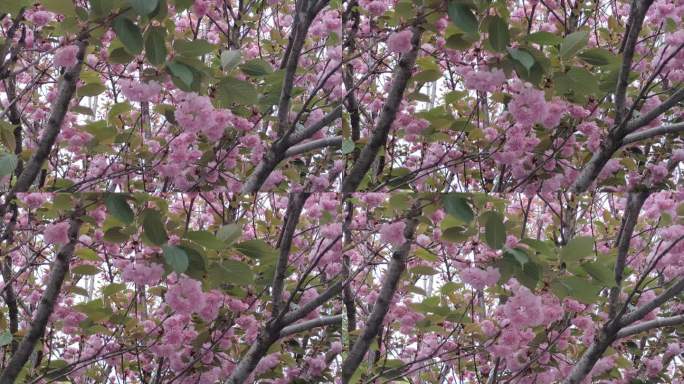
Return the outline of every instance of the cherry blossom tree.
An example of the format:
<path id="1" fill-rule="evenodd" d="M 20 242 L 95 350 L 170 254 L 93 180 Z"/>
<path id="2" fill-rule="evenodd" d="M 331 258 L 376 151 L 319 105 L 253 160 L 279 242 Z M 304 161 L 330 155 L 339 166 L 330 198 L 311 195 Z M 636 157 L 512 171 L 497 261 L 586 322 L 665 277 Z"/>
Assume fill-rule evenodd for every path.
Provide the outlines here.
<path id="1" fill-rule="evenodd" d="M 681 334 L 684 322 L 684 188 L 683 184 L 684 4 L 681 0 L 586 1 L 374 0 L 5 0 L 0 3 L 0 297 L 0 383 L 376 383 L 610 383 L 683 382 Z"/>

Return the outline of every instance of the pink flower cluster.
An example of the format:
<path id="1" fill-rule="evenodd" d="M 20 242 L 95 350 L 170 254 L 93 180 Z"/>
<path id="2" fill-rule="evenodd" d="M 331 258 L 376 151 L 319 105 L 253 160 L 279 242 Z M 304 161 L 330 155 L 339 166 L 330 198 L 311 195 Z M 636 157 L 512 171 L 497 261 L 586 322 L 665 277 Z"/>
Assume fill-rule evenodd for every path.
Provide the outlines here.
<path id="1" fill-rule="evenodd" d="M 403 244 L 405 240 L 404 232 L 406 225 L 403 221 L 392 223 L 387 223 L 382 225 L 379 232 L 381 237 L 381 241 L 385 242 L 397 247 Z"/>
<path id="2" fill-rule="evenodd" d="M 412 45 L 411 40 L 413 35 L 412 31 L 408 30 L 404 30 L 402 31 L 393 33 L 387 40 L 387 45 L 390 52 L 403 54 L 408 52 L 412 49 Z"/>
<path id="3" fill-rule="evenodd" d="M 68 221 L 64 221 L 46 226 L 43 232 L 43 237 L 45 242 L 49 244 L 59 244 L 63 245 L 69 243 L 68 231 L 70 225 Z"/>
<path id="4" fill-rule="evenodd" d="M 175 113 L 175 117 L 178 122 L 186 131 L 194 133 L 203 133 L 211 140 L 217 140 L 221 138 L 226 128 L 233 123 L 234 117 L 230 111 L 225 109 L 215 109 L 212 104 L 210 98 L 206 96 L 201 96 L 195 93 L 184 93 L 180 95 L 178 104 Z"/>
<path id="5" fill-rule="evenodd" d="M 481 70 L 482 71 L 477 71 L 468 67 L 461 71 L 464 78 L 464 84 L 466 88 L 484 92 L 496 92 L 499 88 L 506 80 L 504 72 L 500 69 L 495 69 L 491 71 Z"/>
<path id="6" fill-rule="evenodd" d="M 155 100 L 162 90 L 161 86 L 157 81 L 141 82 L 139 81 L 122 79 L 118 82 L 121 86 L 121 90 L 125 97 L 132 101 L 143 102 L 150 102 Z"/>
<path id="7" fill-rule="evenodd" d="M 501 276 L 498 269 L 490 266 L 484 270 L 479 268 L 471 267 L 461 270 L 460 275 L 463 282 L 470 285 L 477 290 L 481 290 L 488 286 L 493 286 L 497 283 Z"/>
<path id="8" fill-rule="evenodd" d="M 132 282 L 138 285 L 152 285 L 159 282 L 164 272 L 164 269 L 162 265 L 157 263 L 150 263 L 137 262 L 133 263 L 130 263 L 123 268 L 122 275 L 123 280 Z"/>
<path id="9" fill-rule="evenodd" d="M 79 50 L 78 46 L 74 45 L 70 45 L 60 48 L 55 52 L 54 59 L 54 65 L 58 67 L 64 67 L 68 69 L 74 66 L 78 63 L 77 55 Z"/>

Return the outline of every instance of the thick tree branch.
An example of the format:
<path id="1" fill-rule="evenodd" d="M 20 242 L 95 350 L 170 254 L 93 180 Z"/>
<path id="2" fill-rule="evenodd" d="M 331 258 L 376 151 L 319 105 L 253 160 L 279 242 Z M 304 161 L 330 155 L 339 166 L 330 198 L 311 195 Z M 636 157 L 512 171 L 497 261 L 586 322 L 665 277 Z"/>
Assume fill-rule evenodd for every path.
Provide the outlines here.
<path id="1" fill-rule="evenodd" d="M 334 147 L 339 148 L 341 145 L 343 140 L 342 136 L 334 136 L 310 141 L 302 144 L 296 145 L 291 147 L 285 151 L 285 157 L 290 157 L 295 156 L 314 150 L 329 147 Z"/>
<path id="2" fill-rule="evenodd" d="M 633 132 L 645 126 L 658 117 L 679 103 L 684 100 L 684 88 L 680 88 L 671 96 L 652 110 L 637 118 L 630 121 L 626 126 L 626 132 L 629 133 Z"/>
<path id="3" fill-rule="evenodd" d="M 616 87 L 615 96 L 616 117 L 615 121 L 619 128 L 622 126 L 622 121 L 624 117 L 626 96 L 626 92 L 629 82 L 629 76 L 636 47 L 646 13 L 654 0 L 634 0 L 631 7 L 628 22 L 629 27 L 625 40 L 622 64 L 620 70 Z"/>
<path id="4" fill-rule="evenodd" d="M 362 149 L 359 157 L 343 181 L 342 190 L 343 193 L 350 193 L 356 191 L 361 182 L 368 171 L 378 152 L 386 143 L 390 129 L 396 117 L 397 112 L 409 80 L 417 57 L 422 33 L 420 26 L 413 26 L 412 49 L 403 55 L 394 71 L 392 85 L 368 144 Z"/>
<path id="5" fill-rule="evenodd" d="M 302 332 L 307 331 L 314 328 L 332 325 L 340 325 L 344 316 L 342 313 L 338 315 L 330 316 L 325 316 L 311 320 L 306 321 L 299 323 L 294 324 L 283 328 L 280 333 L 280 338 L 286 337 L 294 334 Z"/>
<path id="6" fill-rule="evenodd" d="M 286 214 L 284 227 L 279 242 L 279 256 L 276 264 L 276 268 L 273 279 L 272 288 L 273 307 L 272 312 L 274 316 L 278 316 L 282 302 L 282 294 L 292 242 L 296 227 L 299 221 L 303 207 L 310 194 L 305 192 L 299 192 L 290 194 Z"/>
<path id="7" fill-rule="evenodd" d="M 628 195 L 625 211 L 617 241 L 618 252 L 614 272 L 614 279 L 616 286 L 610 289 L 609 304 L 609 317 L 614 318 L 616 313 L 621 290 L 624 270 L 629 249 L 634 229 L 636 224 L 642 207 L 649 194 L 647 191 L 633 192 Z"/>
<path id="8" fill-rule="evenodd" d="M 671 317 L 657 318 L 656 319 L 624 327 L 617 334 L 617 338 L 623 338 L 654 329 L 659 328 L 684 324 L 684 314 L 680 315 L 674 316 Z"/>
<path id="9" fill-rule="evenodd" d="M 69 269 L 69 263 L 78 240 L 79 229 L 82 223 L 80 217 L 82 213 L 81 209 L 77 209 L 74 214 L 70 222 L 68 233 L 69 242 L 61 248 L 52 264 L 49 279 L 27 333 L 21 341 L 18 347 L 0 376 L 0 384 L 13 384 L 22 368 L 29 358 L 33 351 L 38 340 L 44 335 L 47 324 L 52 313 L 66 275 Z"/>
<path id="10" fill-rule="evenodd" d="M 286 153 L 290 146 L 295 144 L 309 137 L 341 116 L 341 107 L 337 107 L 319 121 L 302 131 L 297 131 L 287 138 L 282 138 L 275 141 L 259 163 L 244 183 L 241 189 L 241 194 L 250 194 L 258 192 L 261 187 L 271 173 L 281 161 L 287 157 Z"/>
<path id="11" fill-rule="evenodd" d="M 674 133 L 678 133 L 684 131 L 684 122 L 679 123 L 666 125 L 628 134 L 623 138 L 622 143 L 624 145 L 631 144 L 639 141 L 644 140 L 663 135 Z"/>
<path id="12" fill-rule="evenodd" d="M 680 293 L 684 290 L 684 278 L 679 278 L 673 285 L 651 301 L 624 315 L 619 321 L 620 326 L 623 327 L 627 326 L 643 318 L 649 313 Z"/>
<path id="13" fill-rule="evenodd" d="M 382 287 L 361 335 L 355 342 L 342 366 L 342 382 L 347 384 L 360 364 L 374 338 L 377 336 L 386 315 L 402 274 L 406 268 L 406 261 L 413 242 L 414 235 L 420 212 L 419 206 L 414 206 L 409 215 L 404 232 L 405 242 L 393 252 L 387 271 L 383 279 Z"/>
<path id="14" fill-rule="evenodd" d="M 79 49 L 77 55 L 77 64 L 65 72 L 61 80 L 57 97 L 53 104 L 49 119 L 35 151 L 32 157 L 27 163 L 18 178 L 15 184 L 7 194 L 4 202 L 0 207 L 0 218 L 4 215 L 11 201 L 18 193 L 27 191 L 37 176 L 43 164 L 49 155 L 61 130 L 62 124 L 76 89 L 76 84 L 78 80 L 87 45 L 87 35 L 82 35 L 78 43 Z"/>

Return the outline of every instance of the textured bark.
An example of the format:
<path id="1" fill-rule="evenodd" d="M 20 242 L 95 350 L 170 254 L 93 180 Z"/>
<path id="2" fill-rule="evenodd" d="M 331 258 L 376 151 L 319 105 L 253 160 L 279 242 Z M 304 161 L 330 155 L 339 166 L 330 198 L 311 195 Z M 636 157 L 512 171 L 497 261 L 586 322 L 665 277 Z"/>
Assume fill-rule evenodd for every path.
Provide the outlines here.
<path id="1" fill-rule="evenodd" d="M 344 179 L 342 187 L 342 193 L 351 193 L 357 190 L 359 185 L 370 168 L 377 155 L 378 151 L 386 144 L 390 129 L 395 119 L 402 99 L 413 69 L 418 53 L 422 31 L 421 27 L 413 26 L 412 49 L 401 57 L 400 61 L 395 69 L 390 90 L 381 112 L 368 143 L 361 151 L 359 157 L 348 174 Z"/>
<path id="2" fill-rule="evenodd" d="M 69 263 L 78 240 L 78 233 L 81 225 L 80 210 L 77 210 L 70 222 L 70 227 L 68 233 L 70 242 L 63 246 L 57 254 L 51 266 L 49 279 L 26 336 L 20 342 L 16 352 L 12 356 L 6 367 L 0 376 L 0 384 L 11 384 L 15 381 L 23 366 L 28 360 L 38 341 L 44 334 L 49 318 L 53 312 L 55 304 L 59 295 L 66 275 L 69 269 Z"/>
<path id="3" fill-rule="evenodd" d="M 372 311 L 360 336 L 355 342 L 342 366 L 342 383 L 348 383 L 354 373 L 358 368 L 366 353 L 371 343 L 381 329 L 383 321 L 389 309 L 390 304 L 393 297 L 402 274 L 406 268 L 406 261 L 413 242 L 414 233 L 418 222 L 419 209 L 415 206 L 409 216 L 404 233 L 405 241 L 400 247 L 393 252 L 387 271 L 385 274 L 379 296 L 373 306 Z"/>

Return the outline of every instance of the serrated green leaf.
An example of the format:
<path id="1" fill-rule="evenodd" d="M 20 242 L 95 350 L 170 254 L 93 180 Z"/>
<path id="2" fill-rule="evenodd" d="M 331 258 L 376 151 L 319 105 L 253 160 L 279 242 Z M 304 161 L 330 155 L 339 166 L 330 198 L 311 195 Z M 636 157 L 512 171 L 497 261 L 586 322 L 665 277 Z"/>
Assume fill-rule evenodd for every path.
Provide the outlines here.
<path id="1" fill-rule="evenodd" d="M 168 239 L 167 234 L 160 214 L 157 210 L 146 209 L 142 214 L 143 220 L 142 224 L 145 236 L 155 245 L 161 245 L 165 243 Z"/>
<path id="2" fill-rule="evenodd" d="M 217 93 L 216 99 L 219 107 L 228 108 L 231 104 L 236 103 L 242 105 L 252 105 L 257 103 L 258 99 L 258 94 L 256 89 L 250 82 L 232 77 L 227 77 L 222 80 L 216 85 Z"/>
<path id="3" fill-rule="evenodd" d="M 166 61 L 167 51 L 165 43 L 166 33 L 166 29 L 161 27 L 150 27 L 147 32 L 147 35 L 145 41 L 145 53 L 147 58 L 150 63 L 156 66 L 162 65 Z"/>
<path id="4" fill-rule="evenodd" d="M 530 34 L 527 38 L 530 43 L 534 43 L 542 45 L 556 45 L 560 44 L 563 40 L 560 36 L 549 32 L 541 31 Z"/>
<path id="5" fill-rule="evenodd" d="M 467 34 L 472 35 L 478 34 L 478 20 L 470 8 L 464 4 L 454 1 L 450 1 L 448 8 L 448 14 L 450 19 L 454 25 Z"/>
<path id="6" fill-rule="evenodd" d="M 244 73 L 249 76 L 258 77 L 267 75 L 273 72 L 270 64 L 264 60 L 260 59 L 254 59 L 247 62 L 240 66 L 240 70 Z"/>
<path id="7" fill-rule="evenodd" d="M 355 142 L 349 139 L 344 139 L 341 146 L 342 154 L 346 155 L 351 153 L 354 152 L 355 146 Z"/>
<path id="8" fill-rule="evenodd" d="M 470 223 L 474 219 L 474 214 L 470 206 L 465 198 L 458 194 L 445 194 L 442 198 L 444 208 L 447 214 L 449 214 L 461 220 L 466 223 Z"/>
<path id="9" fill-rule="evenodd" d="M 80 265 L 75 267 L 72 269 L 72 273 L 78 275 L 89 275 L 89 276 L 98 274 L 101 271 L 96 267 L 92 265 L 91 265 L 83 264 L 85 265 Z"/>
<path id="10" fill-rule="evenodd" d="M 573 33 L 566 36 L 561 43 L 559 52 L 562 59 L 566 60 L 572 57 L 583 48 L 585 47 L 588 41 L 589 31 L 578 31 Z"/>
<path id="11" fill-rule="evenodd" d="M 220 59 L 222 68 L 226 71 L 230 71 L 236 67 L 240 63 L 242 56 L 240 50 L 226 50 L 221 53 Z"/>
<path id="12" fill-rule="evenodd" d="M 489 41 L 495 51 L 501 52 L 505 52 L 507 47 L 510 42 L 510 37 L 507 23 L 502 19 L 498 15 L 490 18 L 488 26 Z"/>
<path id="13" fill-rule="evenodd" d="M 163 256 L 165 261 L 172 269 L 174 271 L 178 273 L 184 273 L 188 269 L 189 261 L 188 256 L 185 250 L 179 247 L 165 244 L 161 246 L 163 251 Z"/>
<path id="14" fill-rule="evenodd" d="M 503 217 L 498 212 L 492 211 L 483 213 L 485 224 L 485 241 L 490 248 L 498 250 L 502 248 L 506 239 L 506 229 L 503 221 Z"/>
<path id="15" fill-rule="evenodd" d="M 232 244 L 232 243 L 240 238 L 242 234 L 242 228 L 237 224 L 233 223 L 226 225 L 222 226 L 217 232 L 217 237 L 228 245 Z"/>
<path id="16" fill-rule="evenodd" d="M 140 16 L 146 16 L 152 13 L 157 7 L 159 3 L 159 0 L 126 0 Z"/>
<path id="17" fill-rule="evenodd" d="M 533 56 L 529 53 L 523 50 L 516 48 L 509 47 L 507 50 L 511 57 L 513 59 L 519 63 L 528 71 L 534 66 L 535 60 Z"/>
<path id="18" fill-rule="evenodd" d="M 185 56 L 192 57 L 201 56 L 209 53 L 215 50 L 217 46 L 208 42 L 208 41 L 201 39 L 194 40 L 176 40 L 174 43 L 174 51 L 178 54 Z"/>
<path id="19" fill-rule="evenodd" d="M 118 220 L 125 224 L 129 224 L 133 222 L 134 218 L 134 213 L 128 204 L 127 200 L 125 195 L 119 194 L 108 194 L 105 198 L 105 204 L 110 215 L 114 217 Z"/>
<path id="20" fill-rule="evenodd" d="M 255 239 L 239 243 L 234 246 L 235 249 L 244 255 L 248 257 L 257 259 L 267 257 L 273 257 L 277 255 L 277 250 L 272 247 L 268 244 L 262 240 Z"/>
<path id="21" fill-rule="evenodd" d="M 173 76 L 174 76 L 182 81 L 182 83 L 189 87 L 192 85 L 194 76 L 190 68 L 186 65 L 174 60 L 171 62 L 167 62 L 167 66 Z"/>
<path id="22" fill-rule="evenodd" d="M 583 258 L 588 256 L 593 255 L 594 240 L 593 237 L 582 236 L 584 237 L 576 237 L 572 239 L 561 249 L 560 254 L 561 261 L 568 263 L 571 262 L 576 262 Z"/>
<path id="23" fill-rule="evenodd" d="M 113 23 L 113 27 L 119 39 L 128 53 L 136 55 L 142 52 L 143 46 L 143 36 L 138 26 L 129 19 L 123 16 L 118 16 Z"/>
<path id="24" fill-rule="evenodd" d="M 18 158 L 15 154 L 5 153 L 0 155 L 0 177 L 4 177 L 12 174 L 16 168 L 18 164 Z"/>
<path id="25" fill-rule="evenodd" d="M 191 231 L 187 233 L 186 238 L 191 240 L 198 244 L 210 249 L 220 250 L 226 247 L 225 243 L 211 233 L 207 231 Z"/>

